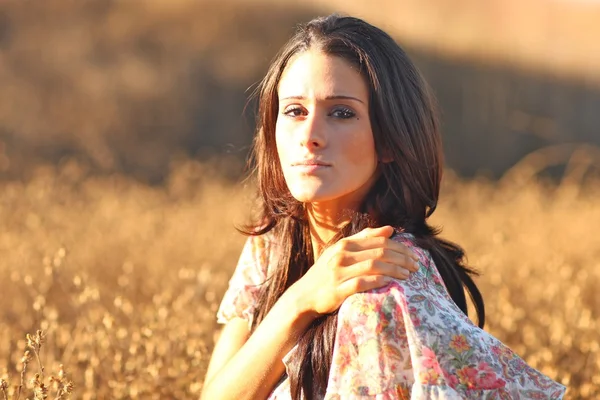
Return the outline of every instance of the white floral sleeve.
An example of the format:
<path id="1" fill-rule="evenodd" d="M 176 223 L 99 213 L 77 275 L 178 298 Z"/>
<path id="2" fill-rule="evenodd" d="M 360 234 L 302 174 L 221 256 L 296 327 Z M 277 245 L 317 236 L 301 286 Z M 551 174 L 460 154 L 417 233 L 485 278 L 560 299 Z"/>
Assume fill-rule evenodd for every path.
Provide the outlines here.
<path id="1" fill-rule="evenodd" d="M 347 298 L 338 311 L 338 322 L 325 400 L 500 400 L 521 399 L 558 400 L 564 397 L 565 387 L 529 366 L 509 348 L 490 334 L 474 325 L 452 300 L 429 252 L 416 246 L 412 235 L 398 234 L 393 239 L 411 248 L 419 258 L 420 269 L 407 280 L 395 280 L 385 287 L 355 294 Z M 287 378 L 269 395 L 269 400 L 291 400 L 289 379 Z M 298 350 L 296 345 L 282 360 L 289 372 L 289 362 Z"/>
<path id="2" fill-rule="evenodd" d="M 265 282 L 269 260 L 270 241 L 263 236 L 249 236 L 243 248 L 236 268 L 229 282 L 229 286 L 223 298 L 217 313 L 217 322 L 224 324 L 237 317 L 246 320 L 250 327 L 257 305 L 258 297 L 261 284 Z"/>
<path id="3" fill-rule="evenodd" d="M 395 280 L 385 287 L 350 296 L 339 309 L 337 329 L 326 400 L 364 400 L 369 399 L 386 400 L 409 399 L 451 400 L 474 399 L 504 400 L 513 399 L 562 399 L 566 388 L 526 364 L 519 356 L 493 336 L 474 325 L 451 299 L 429 253 L 415 246 L 410 235 L 402 234 L 393 238 L 411 248 L 419 257 L 420 270 L 404 281 Z"/>

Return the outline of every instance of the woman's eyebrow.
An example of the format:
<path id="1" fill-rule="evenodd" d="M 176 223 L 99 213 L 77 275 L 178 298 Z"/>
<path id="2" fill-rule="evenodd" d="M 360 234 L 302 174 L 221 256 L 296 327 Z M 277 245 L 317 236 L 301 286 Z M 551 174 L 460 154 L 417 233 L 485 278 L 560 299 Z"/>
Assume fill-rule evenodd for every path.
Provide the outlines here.
<path id="1" fill-rule="evenodd" d="M 364 102 L 356 97 L 344 95 L 331 95 L 333 96 L 328 96 L 323 99 L 326 100 L 351 100 L 359 102 L 364 104 Z M 283 98 L 280 99 L 280 101 L 292 99 L 303 100 L 307 99 L 305 98 L 307 97 L 299 95 L 297 96 L 287 96 Z"/>

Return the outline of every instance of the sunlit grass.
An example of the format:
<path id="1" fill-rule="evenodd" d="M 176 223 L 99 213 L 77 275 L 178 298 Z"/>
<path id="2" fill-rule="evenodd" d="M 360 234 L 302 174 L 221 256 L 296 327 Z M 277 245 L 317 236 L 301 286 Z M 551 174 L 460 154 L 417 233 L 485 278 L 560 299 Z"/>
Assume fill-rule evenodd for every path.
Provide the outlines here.
<path id="1" fill-rule="evenodd" d="M 47 334 L 40 361 L 51 371 L 58 371 L 61 363 L 75 384 L 74 398 L 189 398 L 198 394 L 218 328 L 214 315 L 238 256 L 243 239 L 233 228 L 234 221 L 242 221 L 248 209 L 247 190 L 215 178 L 219 173 L 197 163 L 182 163 L 174 169 L 166 187 L 147 187 L 123 177 L 86 178 L 76 164 L 68 164 L 59 171 L 42 169 L 29 183 L 4 183 L 0 192 L 0 215 L 4 224 L 0 235 L 2 291 L 0 298 L 0 377 L 10 381 L 13 392 L 20 376 L 20 362 L 26 345 L 25 334 L 43 328 Z M 523 186 L 507 183 L 501 188 L 484 181 L 464 182 L 449 176 L 445 183 L 441 206 L 433 220 L 444 228 L 443 235 L 465 246 L 471 263 L 484 274 L 478 281 L 486 300 L 488 320 L 487 329 L 521 354 L 530 364 L 569 386 L 570 398 L 596 398 L 600 393 L 600 341 L 598 337 L 600 300 L 595 291 L 600 283 L 600 245 L 595 227 L 600 224 L 600 204 L 597 190 L 587 189 L 577 193 L 566 185 L 558 188 L 533 182 Z"/>

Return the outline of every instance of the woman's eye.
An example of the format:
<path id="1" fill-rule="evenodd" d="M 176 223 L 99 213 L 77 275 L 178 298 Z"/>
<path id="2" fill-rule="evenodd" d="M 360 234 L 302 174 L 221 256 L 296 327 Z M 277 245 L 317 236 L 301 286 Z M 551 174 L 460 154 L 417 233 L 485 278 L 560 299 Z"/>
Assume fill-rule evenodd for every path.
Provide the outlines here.
<path id="1" fill-rule="evenodd" d="M 341 108 L 343 109 L 337 109 L 332 112 L 331 115 L 338 118 L 347 119 L 351 118 L 355 116 L 355 114 L 352 110 L 345 108 Z"/>
<path id="2" fill-rule="evenodd" d="M 283 113 L 284 115 L 294 117 L 300 116 L 304 113 L 303 112 L 302 108 L 298 107 L 292 107 L 285 109 Z"/>

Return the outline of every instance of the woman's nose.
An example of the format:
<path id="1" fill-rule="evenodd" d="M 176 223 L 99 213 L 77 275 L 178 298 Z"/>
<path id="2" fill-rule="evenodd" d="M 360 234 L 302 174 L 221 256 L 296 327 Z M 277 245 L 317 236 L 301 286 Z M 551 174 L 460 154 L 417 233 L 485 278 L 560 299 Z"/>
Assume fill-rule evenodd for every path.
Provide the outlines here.
<path id="1" fill-rule="evenodd" d="M 311 149 L 322 148 L 326 146 L 326 125 L 323 120 L 322 122 L 320 117 L 313 114 L 304 120 L 301 129 L 300 141 L 302 146 Z"/>

